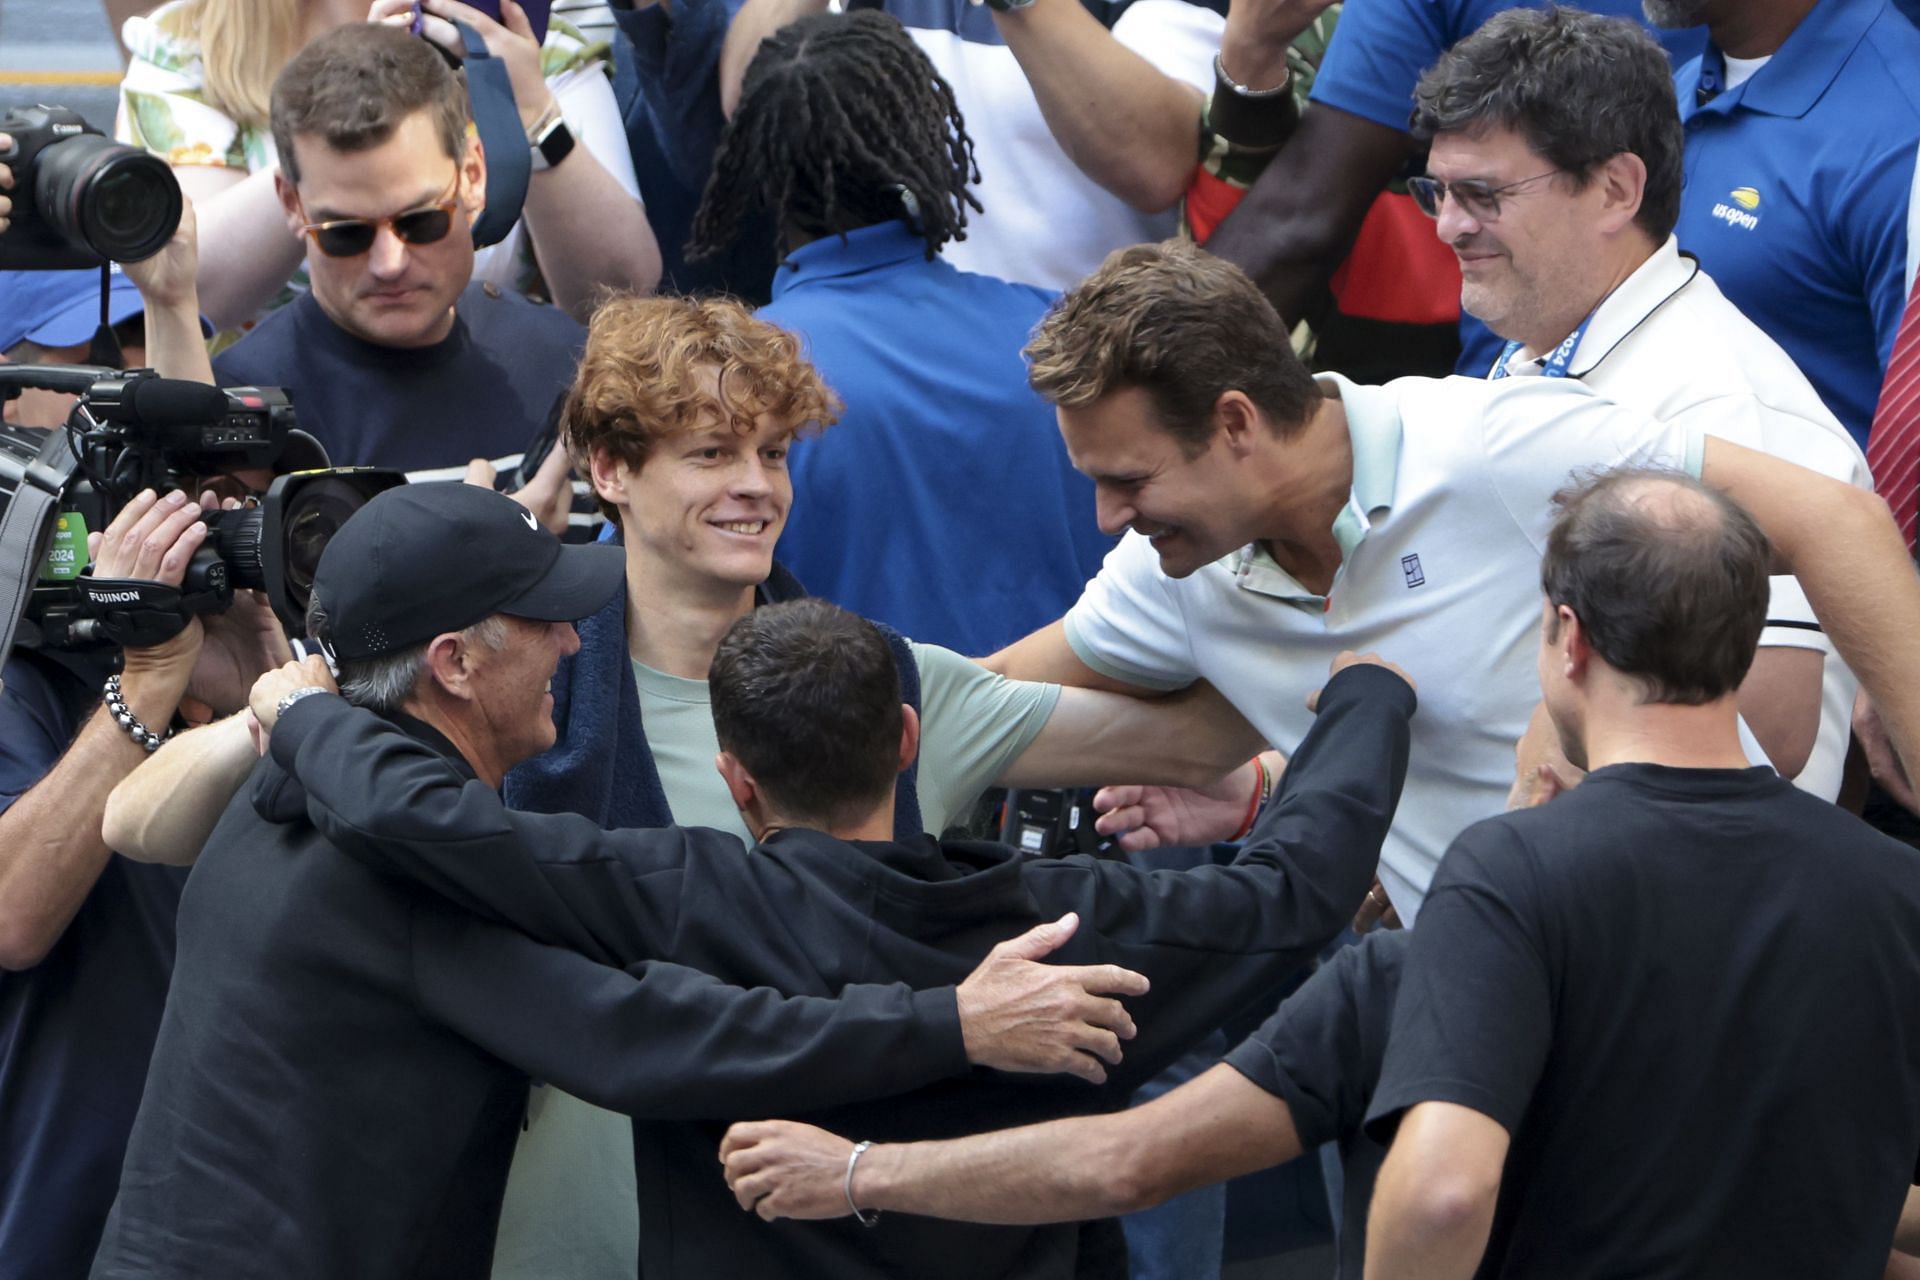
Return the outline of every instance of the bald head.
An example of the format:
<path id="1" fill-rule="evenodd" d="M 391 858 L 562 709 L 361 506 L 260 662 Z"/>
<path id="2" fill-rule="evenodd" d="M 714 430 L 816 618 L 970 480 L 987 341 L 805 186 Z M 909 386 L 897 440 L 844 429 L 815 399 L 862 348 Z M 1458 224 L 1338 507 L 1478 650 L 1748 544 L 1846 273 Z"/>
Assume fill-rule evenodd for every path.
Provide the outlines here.
<path id="1" fill-rule="evenodd" d="M 1555 496 L 1557 513 L 1542 561 L 1542 587 L 1550 606 L 1566 606 L 1580 622 L 1595 655 L 1642 686 L 1645 701 L 1697 705 L 1731 695 L 1745 677 L 1765 622 L 1771 552 L 1764 534 L 1745 511 L 1723 495 L 1677 472 L 1622 468 L 1576 483 Z"/>

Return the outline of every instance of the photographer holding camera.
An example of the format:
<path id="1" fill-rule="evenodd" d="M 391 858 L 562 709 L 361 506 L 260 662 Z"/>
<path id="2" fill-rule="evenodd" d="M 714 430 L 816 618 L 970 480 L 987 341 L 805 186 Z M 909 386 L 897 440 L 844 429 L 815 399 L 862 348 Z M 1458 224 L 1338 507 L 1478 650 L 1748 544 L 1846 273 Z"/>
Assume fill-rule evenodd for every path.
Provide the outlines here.
<path id="1" fill-rule="evenodd" d="M 84 1275 L 115 1190 L 126 1138 L 137 1107 L 172 965 L 175 910 L 184 872 L 130 862 L 111 853 L 100 834 L 106 795 L 149 751 L 141 736 L 162 735 L 184 705 L 221 713 L 243 706 L 253 678 L 285 660 L 288 647 L 269 609 L 252 593 L 240 592 L 231 610 L 187 625 L 161 644 L 127 649 L 109 710 L 100 676 L 70 656 L 19 648 L 6 656 L 0 691 L 0 1151 L 0 1253 L 7 1275 Z M 144 300 L 144 350 L 129 330 L 136 315 L 112 305 L 134 364 L 150 363 L 170 377 L 212 381 L 197 313 L 194 224 L 188 208 L 164 250 L 123 269 Z M 0 271 L 0 340 L 10 360 L 82 364 L 98 310 L 98 274 Z M 190 558 L 208 537 L 200 506 L 186 493 L 136 495 L 90 543 L 96 577 L 180 583 Z M 23 426 L 57 426 L 68 406 L 45 393 L 17 404 Z M 22 197 L 10 168 L 0 163 L 0 235 L 6 232 Z"/>

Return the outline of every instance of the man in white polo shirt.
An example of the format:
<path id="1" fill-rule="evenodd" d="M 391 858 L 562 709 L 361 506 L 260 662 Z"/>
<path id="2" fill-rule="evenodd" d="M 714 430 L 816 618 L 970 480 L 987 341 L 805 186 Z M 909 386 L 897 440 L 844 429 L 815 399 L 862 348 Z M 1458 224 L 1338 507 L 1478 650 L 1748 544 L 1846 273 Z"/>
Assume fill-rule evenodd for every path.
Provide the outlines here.
<path id="1" fill-rule="evenodd" d="M 1416 90 L 1413 132 L 1431 145 L 1427 176 L 1413 179 L 1410 188 L 1462 265 L 1462 306 L 1508 342 L 1489 376 L 1572 377 L 1632 410 L 1755 448 L 1849 483 L 1871 488 L 1865 457 L 1784 350 L 1731 304 L 1672 235 L 1681 202 L 1683 138 L 1667 56 L 1638 24 L 1574 9 L 1515 9 L 1496 15 L 1427 70 Z M 1741 691 L 1742 733 L 1750 755 L 1827 800 L 1838 795 L 1847 749 L 1855 680 L 1833 652 L 1793 578 L 1776 577 L 1759 656 Z"/>
<path id="2" fill-rule="evenodd" d="M 1443 848 L 1469 823 L 1499 811 L 1513 774 L 1513 750 L 1536 700 L 1533 655 L 1539 612 L 1537 565 L 1554 492 L 1577 470 L 1630 463 L 1685 469 L 1749 506 L 1797 572 L 1844 650 L 1858 615 L 1920 597 L 1896 529 L 1872 495 L 1677 424 L 1663 424 L 1604 400 L 1573 379 L 1405 380 L 1366 388 L 1332 375 L 1317 383 L 1291 355 L 1282 320 L 1240 270 L 1188 246 L 1168 244 L 1121 250 L 1043 321 L 1028 349 L 1034 385 L 1056 404 L 1070 456 L 1093 480 L 1103 529 L 1131 529 L 1066 618 L 997 654 L 990 665 L 1021 677 L 1149 692 L 1210 680 L 1281 751 L 1305 734 L 1311 673 L 1343 648 L 1379 649 L 1415 672 L 1424 693 L 1403 803 L 1382 855 L 1381 881 L 1402 918 L 1412 922 Z M 1900 687 L 1884 650 L 1860 676 Z"/>

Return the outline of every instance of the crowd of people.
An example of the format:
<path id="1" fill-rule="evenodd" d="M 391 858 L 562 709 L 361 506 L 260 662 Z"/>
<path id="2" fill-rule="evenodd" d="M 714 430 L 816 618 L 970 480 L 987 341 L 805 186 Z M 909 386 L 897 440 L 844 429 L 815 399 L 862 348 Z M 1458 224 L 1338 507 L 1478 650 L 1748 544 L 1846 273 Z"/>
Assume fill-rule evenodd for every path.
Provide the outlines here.
<path id="1" fill-rule="evenodd" d="M 70 648 L 29 629 L 0 668 L 0 1280 L 94 1277 L 1219 1277 L 1228 1179 L 1317 1154 L 1339 1277 L 1920 1278 L 1920 804 L 1903 761 L 1920 758 L 1920 2 L 1902 0 L 858 0 L 498 0 L 114 0 L 128 60 L 116 133 L 168 163 L 185 197 L 179 227 L 157 255 L 102 271 L 0 271 L 0 356 L 13 365 L 119 365 L 219 387 L 286 388 L 304 438 L 278 464 L 403 471 L 325 542 L 297 618 L 251 589 L 118 647 Z M 130 491 L 85 542 L 94 580 L 181 588 L 219 510 L 251 505 L 274 478 L 254 469 Z M 5 402 L 8 442 L 60 431 L 73 397 L 35 389 Z M 31 193 L 0 163 L 0 237 Z"/>

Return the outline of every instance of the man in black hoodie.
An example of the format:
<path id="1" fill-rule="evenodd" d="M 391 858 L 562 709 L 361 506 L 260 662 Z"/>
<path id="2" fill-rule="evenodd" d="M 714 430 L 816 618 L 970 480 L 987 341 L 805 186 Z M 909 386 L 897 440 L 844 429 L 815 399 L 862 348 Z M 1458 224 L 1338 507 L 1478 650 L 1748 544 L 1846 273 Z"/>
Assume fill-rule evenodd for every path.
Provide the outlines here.
<path id="1" fill-rule="evenodd" d="M 610 1108 L 669 1116 L 729 1115 L 741 1096 L 802 1110 L 886 1095 L 966 1072 L 969 1062 L 1026 1071 L 1077 1070 L 1096 1080 L 1131 1029 L 1123 1008 L 1090 992 L 1144 990 L 1137 974 L 1030 964 L 1053 938 L 1000 947 L 960 987 L 837 986 L 820 1000 L 728 986 L 710 976 L 602 947 L 562 951 L 471 916 L 335 852 L 308 821 L 301 785 L 267 761 L 221 819 L 181 899 L 176 969 L 120 1183 L 92 1274 L 115 1277 L 485 1277 L 508 1166 L 532 1074 Z M 564 547 L 511 499 L 471 485 L 425 484 L 390 490 L 355 515 L 329 543 L 316 574 L 311 632 L 336 658 L 347 696 L 388 716 L 382 720 L 308 687 L 331 679 L 319 658 L 294 667 L 282 691 L 253 694 L 262 725 L 307 699 L 394 734 L 353 762 L 376 771 L 394 750 L 492 796 L 504 769 L 553 742 L 550 678 L 560 656 L 578 646 L 571 621 L 597 611 L 624 581 L 618 548 Z"/>
<path id="2" fill-rule="evenodd" d="M 1076 1081 L 1013 1082 L 990 1073 L 932 1084 L 887 1102 L 815 1106 L 817 1122 L 889 1139 L 947 1136 L 982 1126 L 1118 1107 L 1134 1087 L 1231 1014 L 1266 998 L 1349 919 L 1368 888 L 1404 773 L 1413 696 L 1408 681 L 1377 660 L 1343 655 L 1319 700 L 1319 721 L 1290 764 L 1281 791 L 1232 865 L 1157 874 L 1094 858 L 1036 859 L 992 843 L 894 842 L 892 780 L 917 747 L 917 718 L 902 704 L 892 651 L 873 625 L 815 599 L 765 607 L 736 622 L 717 652 L 710 675 L 722 775 L 759 843 L 750 851 L 729 835 L 691 827 L 606 832 L 585 818 L 508 812 L 496 793 L 405 732 L 336 698 L 313 696 L 290 708 L 273 731 L 272 756 L 304 785 L 309 816 L 330 842 L 384 873 L 399 872 L 538 939 L 622 964 L 661 956 L 733 982 L 801 995 L 831 995 L 862 980 L 949 983 L 1008 931 L 1072 910 L 1085 922 L 1060 958 L 1138 968 L 1155 986 L 1134 1006 L 1143 1030 L 1099 1091 Z M 648 1276 L 1071 1276 L 1077 1235 L 1071 1227 L 985 1227 L 892 1217 L 871 1230 L 849 1223 L 765 1223 L 740 1217 L 714 1157 L 725 1116 L 657 1107 L 636 1128 L 643 1270 Z M 710 1066 L 735 1078 L 780 1069 L 787 1089 L 804 1087 L 805 1066 L 743 1064 L 717 1043 Z M 765 1114 L 766 1092 L 747 1086 L 727 1109 L 737 1118 Z M 829 1071 L 844 1072 L 894 1050 L 878 1040 Z M 263 682 L 255 703 L 309 679 L 296 671 Z"/>

